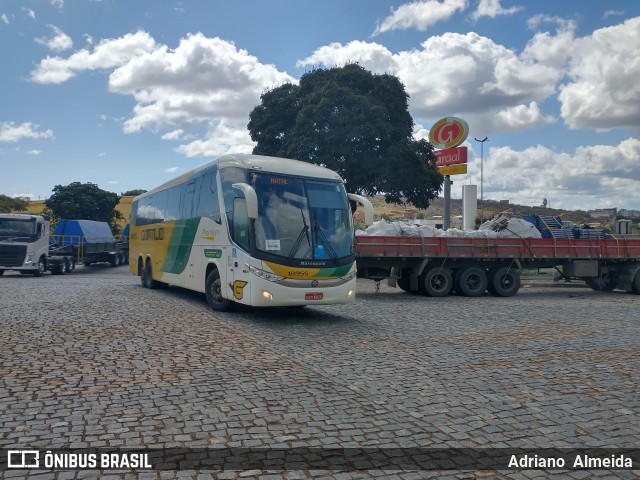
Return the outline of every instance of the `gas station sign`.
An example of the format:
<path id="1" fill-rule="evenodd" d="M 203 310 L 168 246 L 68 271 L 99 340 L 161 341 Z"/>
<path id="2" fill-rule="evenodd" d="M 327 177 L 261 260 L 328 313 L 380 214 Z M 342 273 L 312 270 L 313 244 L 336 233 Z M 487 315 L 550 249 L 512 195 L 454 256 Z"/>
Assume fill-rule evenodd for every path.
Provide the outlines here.
<path id="1" fill-rule="evenodd" d="M 466 139 L 469 132 L 469 128 L 467 122 L 457 117 L 445 117 L 435 123 L 430 130 L 429 135 L 429 141 L 438 149 L 446 149 L 456 147 L 463 143 Z"/>

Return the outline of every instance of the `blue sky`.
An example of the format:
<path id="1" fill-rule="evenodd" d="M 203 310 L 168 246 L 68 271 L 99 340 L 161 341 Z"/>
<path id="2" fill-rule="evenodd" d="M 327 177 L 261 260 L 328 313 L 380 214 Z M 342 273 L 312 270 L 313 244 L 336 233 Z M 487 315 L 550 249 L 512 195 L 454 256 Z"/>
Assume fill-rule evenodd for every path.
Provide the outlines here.
<path id="1" fill-rule="evenodd" d="M 246 129 L 249 114 L 262 92 L 288 81 L 295 82 L 309 69 L 355 62 L 374 72 L 398 75 L 407 90 L 417 138 L 426 137 L 432 124 L 446 115 L 464 118 L 470 126 L 468 174 L 453 176 L 452 196 L 461 197 L 461 184 L 480 183 L 480 146 L 474 139 L 488 137 L 482 162 L 484 198 L 537 206 L 547 197 L 550 207 L 580 209 L 614 207 L 640 210 L 640 2 L 633 0 L 420 0 L 412 2 L 380 0 L 200 0 L 196 1 L 118 0 L 0 0 L 0 43 L 2 47 L 0 130 L 0 194 L 47 199 L 55 185 L 76 181 L 96 183 L 100 188 L 118 193 L 137 188 L 150 189 L 175 176 L 228 152 L 250 152 L 253 146 Z"/>

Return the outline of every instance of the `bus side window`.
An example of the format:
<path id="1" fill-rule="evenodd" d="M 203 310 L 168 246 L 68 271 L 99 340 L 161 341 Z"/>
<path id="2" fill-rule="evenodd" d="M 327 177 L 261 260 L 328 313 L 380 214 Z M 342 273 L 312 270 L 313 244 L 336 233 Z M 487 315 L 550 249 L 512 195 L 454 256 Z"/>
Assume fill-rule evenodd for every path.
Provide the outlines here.
<path id="1" fill-rule="evenodd" d="M 233 217 L 232 238 L 238 245 L 246 251 L 249 251 L 249 220 L 247 210 L 246 199 L 238 197 L 234 199 L 233 206 Z"/>

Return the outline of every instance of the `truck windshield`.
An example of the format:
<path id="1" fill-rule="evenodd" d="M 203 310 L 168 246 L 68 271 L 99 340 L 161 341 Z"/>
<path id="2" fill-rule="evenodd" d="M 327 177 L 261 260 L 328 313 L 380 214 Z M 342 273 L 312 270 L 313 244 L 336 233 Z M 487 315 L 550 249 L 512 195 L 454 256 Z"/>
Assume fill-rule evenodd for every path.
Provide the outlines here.
<path id="1" fill-rule="evenodd" d="M 354 251 L 353 242 L 352 222 L 346 192 L 342 183 L 333 181 L 304 179 L 272 174 L 250 173 L 249 180 L 257 194 L 259 218 L 254 222 L 255 247 L 258 252 L 285 257 L 290 260 L 337 260 L 352 255 Z"/>
<path id="2" fill-rule="evenodd" d="M 0 240 L 25 241 L 30 239 L 36 235 L 36 222 L 31 219 L 12 219 L 0 217 Z"/>

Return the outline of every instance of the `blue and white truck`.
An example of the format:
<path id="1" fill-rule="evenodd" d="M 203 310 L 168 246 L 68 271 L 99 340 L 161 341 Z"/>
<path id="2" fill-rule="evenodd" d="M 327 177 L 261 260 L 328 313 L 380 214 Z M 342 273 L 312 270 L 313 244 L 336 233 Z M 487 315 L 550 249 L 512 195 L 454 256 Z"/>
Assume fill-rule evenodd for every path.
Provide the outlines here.
<path id="1" fill-rule="evenodd" d="M 46 215 L 39 215 L 27 213 L 12 213 L 10 214 L 0 214 L 0 277 L 7 270 L 19 271 L 20 273 L 41 276 L 48 270 L 57 275 L 68 273 L 74 270 L 77 263 L 88 265 L 93 263 L 106 262 L 113 266 L 117 266 L 126 262 L 126 253 L 115 240 L 107 223 L 84 220 L 60 220 L 52 235 L 50 231 L 50 218 Z"/>

